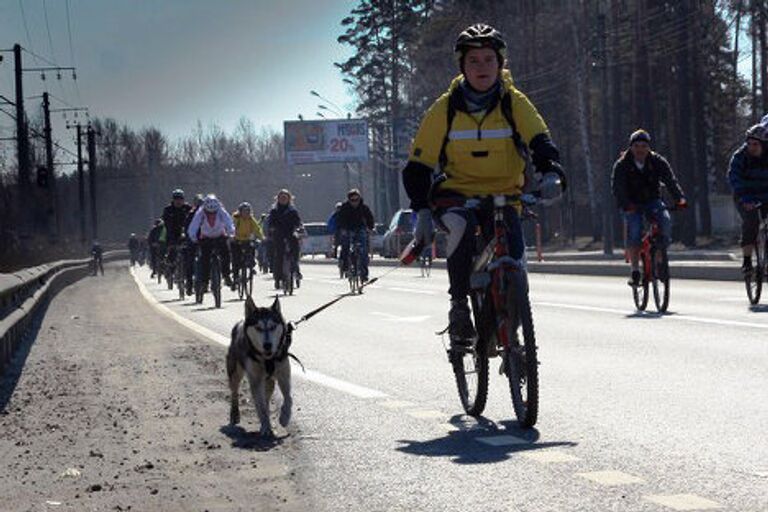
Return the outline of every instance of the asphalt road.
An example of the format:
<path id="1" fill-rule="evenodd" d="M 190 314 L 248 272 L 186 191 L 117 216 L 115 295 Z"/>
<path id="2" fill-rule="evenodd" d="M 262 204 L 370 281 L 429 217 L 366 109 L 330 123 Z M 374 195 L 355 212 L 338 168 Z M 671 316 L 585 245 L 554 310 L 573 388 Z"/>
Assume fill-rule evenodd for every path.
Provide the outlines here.
<path id="1" fill-rule="evenodd" d="M 535 430 L 517 429 L 505 380 L 494 371 L 485 417 L 479 421 L 463 416 L 441 338 L 434 334 L 447 324 L 447 275 L 439 269 L 429 278 L 421 278 L 417 269 L 405 268 L 385 276 L 362 296 L 347 298 L 299 327 L 292 348 L 308 369 L 307 375 L 296 370 L 294 442 L 298 448 L 290 455 L 301 488 L 316 510 L 648 511 L 716 509 L 738 511 L 768 511 L 768 308 L 749 309 L 743 287 L 734 282 L 674 281 L 669 315 L 636 314 L 624 278 L 531 275 L 531 288 L 540 358 L 541 407 Z M 143 268 L 135 274 L 147 294 L 174 313 L 224 337 L 243 313 L 242 304 L 227 292 L 222 310 L 212 309 L 210 296 L 202 306 L 176 300 L 174 294 L 151 282 Z M 280 299 L 287 318 L 294 320 L 347 289 L 332 266 L 304 264 L 305 281 L 295 296 Z M 266 306 L 272 299 L 271 281 L 259 277 L 254 298 Z M 384 273 L 386 268 L 372 268 L 372 276 Z M 255 423 L 243 427 L 257 431 Z"/>

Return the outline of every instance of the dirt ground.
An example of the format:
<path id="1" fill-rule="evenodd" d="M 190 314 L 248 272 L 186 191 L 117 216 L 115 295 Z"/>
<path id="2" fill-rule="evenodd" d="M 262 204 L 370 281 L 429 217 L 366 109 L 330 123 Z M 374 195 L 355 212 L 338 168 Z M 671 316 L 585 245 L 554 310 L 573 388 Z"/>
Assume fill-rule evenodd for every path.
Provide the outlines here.
<path id="1" fill-rule="evenodd" d="M 87 278 L 65 289 L 54 299 L 2 381 L 0 389 L 0 510 L 5 511 L 207 511 L 283 511 L 306 510 L 306 503 L 297 488 L 289 460 L 297 449 L 290 436 L 271 442 L 260 439 L 252 405 L 244 405 L 242 427 L 228 427 L 228 391 L 224 366 L 225 348 L 210 344 L 155 311 L 141 298 L 124 264 L 108 265 L 105 277 Z"/>

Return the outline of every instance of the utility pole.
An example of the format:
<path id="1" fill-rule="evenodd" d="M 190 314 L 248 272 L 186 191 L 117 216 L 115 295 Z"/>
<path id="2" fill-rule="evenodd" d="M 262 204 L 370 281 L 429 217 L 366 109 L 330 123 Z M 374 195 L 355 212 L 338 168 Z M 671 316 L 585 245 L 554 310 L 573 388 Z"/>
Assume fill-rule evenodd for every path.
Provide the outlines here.
<path id="1" fill-rule="evenodd" d="M 77 136 L 77 161 L 78 183 L 79 210 L 80 232 L 81 243 L 84 245 L 86 242 L 86 220 L 85 191 L 84 174 L 82 154 L 82 127 L 80 123 L 75 124 Z"/>
<path id="2" fill-rule="evenodd" d="M 18 167 L 18 196 L 17 201 L 19 214 L 21 214 L 30 202 L 30 169 L 28 129 L 24 107 L 21 46 L 16 43 L 13 48 L 14 58 L 15 95 L 16 117 L 16 136 Z M 29 225 L 25 215 L 21 215 L 20 228 L 23 235 L 29 230 Z"/>
<path id="3" fill-rule="evenodd" d="M 601 85 L 603 97 L 602 106 L 602 112 L 603 140 L 607 142 L 610 138 L 610 124 L 611 118 L 609 106 L 610 102 L 608 71 L 607 38 L 605 6 L 601 3 L 597 17 L 598 52 L 601 71 Z M 604 208 L 603 213 L 603 249 L 604 255 L 609 256 L 613 255 L 614 237 L 614 221 L 612 208 Z M 613 202 L 609 178 L 602 177 L 600 182 L 603 193 L 603 204 L 610 206 Z M 604 161 L 605 169 L 610 168 L 610 158 L 611 152 L 606 148 Z"/>
<path id="4" fill-rule="evenodd" d="M 584 151 L 583 160 L 585 166 L 586 178 L 592 228 L 593 240 L 596 241 L 600 239 L 602 231 L 602 220 L 594 185 L 594 171 L 592 167 L 592 157 L 590 149 L 588 129 L 588 122 L 585 105 L 586 100 L 584 83 L 585 79 L 584 66 L 582 60 L 584 53 L 579 42 L 577 25 L 574 21 L 571 25 L 571 31 L 576 57 L 575 63 L 576 69 L 574 74 L 576 90 L 576 105 L 579 122 L 578 127 L 581 145 Z"/>
<path id="5" fill-rule="evenodd" d="M 24 99 L 23 90 L 21 45 L 15 44 L 13 48 L 14 58 L 15 93 L 16 115 L 16 131 L 18 162 L 18 177 L 19 185 L 22 196 L 22 205 L 25 200 L 28 192 L 28 188 L 30 176 L 29 167 L 29 145 L 28 132 L 24 107 Z"/>
<path id="6" fill-rule="evenodd" d="M 52 139 L 52 131 L 50 117 L 50 105 L 48 92 L 43 92 L 43 99 L 44 127 L 44 133 L 46 160 L 46 167 L 48 171 L 48 209 L 55 218 L 55 233 L 58 235 L 60 231 L 60 215 L 57 202 L 56 181 L 54 169 L 53 144 Z M 48 218 L 49 226 L 52 219 Z"/>
<path id="7" fill-rule="evenodd" d="M 98 232 L 96 200 L 96 170 L 97 166 L 96 159 L 96 144 L 95 140 L 97 133 L 90 125 L 87 129 L 87 144 L 89 171 L 90 200 L 92 237 L 94 239 L 98 239 Z"/>

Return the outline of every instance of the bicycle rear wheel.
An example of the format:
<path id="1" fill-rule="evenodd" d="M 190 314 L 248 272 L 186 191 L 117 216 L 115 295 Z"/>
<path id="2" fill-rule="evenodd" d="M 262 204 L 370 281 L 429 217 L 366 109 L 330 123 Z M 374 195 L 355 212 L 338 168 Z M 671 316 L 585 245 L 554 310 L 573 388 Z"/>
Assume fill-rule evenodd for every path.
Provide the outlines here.
<path id="1" fill-rule="evenodd" d="M 179 257 L 176 264 L 175 269 L 175 280 L 179 295 L 179 299 L 183 301 L 185 298 L 185 270 L 183 264 L 183 259 Z"/>
<path id="2" fill-rule="evenodd" d="M 749 301 L 751 305 L 755 305 L 759 303 L 761 296 L 763 281 L 765 276 L 766 252 L 768 241 L 762 228 L 761 227 L 756 241 L 754 254 L 755 258 L 755 263 L 753 271 L 744 275 L 745 285 Z"/>
<path id="3" fill-rule="evenodd" d="M 245 269 L 241 267 L 234 276 L 236 288 L 238 294 L 238 298 L 241 300 L 243 299 L 245 291 L 245 274 L 244 276 Z"/>
<path id="4" fill-rule="evenodd" d="M 480 315 L 481 309 L 478 298 L 473 293 L 472 300 L 472 307 L 478 331 L 478 338 L 473 346 L 463 351 L 451 351 L 449 357 L 452 365 L 461 404 L 466 413 L 471 416 L 480 416 L 484 410 L 487 402 L 489 366 L 488 353 L 489 339 L 487 335 L 487 330 L 483 329 L 486 324 L 481 323 Z"/>
<path id="5" fill-rule="evenodd" d="M 509 343 L 503 353 L 504 363 L 503 367 L 508 380 L 512 401 L 516 416 L 522 427 L 531 428 L 537 421 L 539 402 L 538 361 L 534 327 L 528 292 L 527 277 L 523 271 L 514 271 L 506 275 L 508 288 L 507 302 L 511 316 L 506 323 L 511 330 L 508 335 Z M 519 336 L 520 330 L 522 334 L 522 345 Z"/>
<path id="6" fill-rule="evenodd" d="M 649 298 L 649 282 L 647 277 L 650 273 L 647 267 L 646 257 L 641 253 L 640 258 L 642 264 L 641 277 L 641 283 L 637 286 L 632 286 L 633 299 L 637 309 L 640 311 L 644 311 L 647 306 Z"/>
<path id="7" fill-rule="evenodd" d="M 217 255 L 212 262 L 211 267 L 211 291 L 214 298 L 215 308 L 221 308 L 222 289 L 221 288 L 221 274 L 220 261 Z"/>
<path id="8" fill-rule="evenodd" d="M 666 249 L 659 248 L 652 251 L 651 258 L 653 269 L 653 292 L 656 308 L 659 313 L 666 312 L 669 304 L 670 292 L 670 283 L 668 255 Z"/>
<path id="9" fill-rule="evenodd" d="M 291 269 L 291 264 L 289 259 L 286 255 L 284 258 L 283 265 L 282 280 L 281 278 L 284 295 L 293 295 L 293 291 L 294 279 L 293 273 Z"/>

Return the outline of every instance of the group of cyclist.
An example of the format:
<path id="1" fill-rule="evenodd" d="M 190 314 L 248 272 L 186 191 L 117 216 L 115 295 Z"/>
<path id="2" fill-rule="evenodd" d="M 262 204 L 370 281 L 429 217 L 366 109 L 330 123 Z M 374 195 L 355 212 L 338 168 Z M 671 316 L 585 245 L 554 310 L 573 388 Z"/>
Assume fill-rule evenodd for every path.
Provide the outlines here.
<path id="1" fill-rule="evenodd" d="M 230 213 L 219 198 L 212 194 L 205 195 L 197 194 L 191 204 L 187 202 L 183 189 L 175 189 L 172 193 L 171 201 L 163 210 L 161 217 L 157 219 L 147 236 L 150 265 L 153 277 L 158 274 L 173 276 L 177 265 L 181 264 L 184 270 L 183 283 L 185 295 L 194 295 L 196 283 L 201 293 L 207 293 L 210 284 L 212 255 L 217 254 L 222 278 L 225 284 L 234 290 L 236 285 L 235 278 L 242 267 L 254 269 L 259 257 L 261 269 L 272 269 L 277 289 L 282 278 L 280 267 L 274 261 L 281 261 L 286 254 L 286 246 L 294 269 L 298 273 L 299 248 L 297 234 L 303 227 L 298 211 L 293 205 L 293 197 L 287 189 L 280 190 L 275 197 L 275 203 L 268 214 L 263 214 L 257 219 L 249 202 L 242 202 L 234 212 Z"/>

